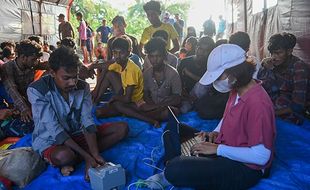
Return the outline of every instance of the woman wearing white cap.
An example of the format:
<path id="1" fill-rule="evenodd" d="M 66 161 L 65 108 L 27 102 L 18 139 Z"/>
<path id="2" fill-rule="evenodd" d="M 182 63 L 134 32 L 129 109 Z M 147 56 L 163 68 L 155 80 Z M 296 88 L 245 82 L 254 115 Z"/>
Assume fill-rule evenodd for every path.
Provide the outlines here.
<path id="1" fill-rule="evenodd" d="M 254 60 L 247 58 L 245 51 L 236 45 L 230 44 L 224 44 L 214 49 L 209 56 L 208 61 L 207 71 L 199 82 L 204 85 L 213 84 L 214 88 L 221 92 L 226 92 L 231 91 L 222 120 L 213 132 L 200 132 L 199 134 L 205 141 L 194 145 L 191 150 L 194 156 L 186 157 L 179 154 L 171 154 L 171 152 L 178 152 L 172 150 L 165 144 L 166 168 L 164 172 L 156 175 L 149 178 L 149 180 L 155 180 L 164 186 L 171 184 L 177 187 L 189 187 L 197 189 L 247 189 L 257 184 L 271 164 L 273 158 L 275 133 L 276 133 L 273 105 L 268 95 L 263 88 L 260 81 L 252 79 L 255 68 Z M 163 136 L 165 143 L 173 136 L 166 131 Z"/>

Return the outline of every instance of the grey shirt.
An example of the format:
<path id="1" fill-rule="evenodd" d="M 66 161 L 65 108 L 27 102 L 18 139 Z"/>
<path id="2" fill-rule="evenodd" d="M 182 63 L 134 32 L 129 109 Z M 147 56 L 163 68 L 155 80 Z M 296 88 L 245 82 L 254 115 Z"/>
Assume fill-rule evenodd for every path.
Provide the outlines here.
<path id="1" fill-rule="evenodd" d="M 161 85 L 159 86 L 153 76 L 153 69 L 152 67 L 148 69 L 143 73 L 144 77 L 144 93 L 146 94 L 150 94 L 151 98 L 155 104 L 160 103 L 166 99 L 168 97 L 174 95 L 181 95 L 182 90 L 181 81 L 178 72 L 171 66 L 167 64 L 164 70 L 165 75 Z"/>
<path id="2" fill-rule="evenodd" d="M 28 98 L 32 106 L 33 119 L 35 126 L 32 136 L 32 145 L 33 149 L 41 154 L 44 150 L 53 145 L 62 144 L 71 136 L 83 133 L 86 130 L 92 132 L 96 132 L 96 127 L 91 113 L 92 107 L 92 103 L 89 86 L 86 82 L 79 80 L 77 84 L 77 88 L 69 93 L 69 101 L 67 102 L 60 93 L 56 86 L 53 78 L 49 75 L 48 75 L 31 84 L 27 90 Z"/>

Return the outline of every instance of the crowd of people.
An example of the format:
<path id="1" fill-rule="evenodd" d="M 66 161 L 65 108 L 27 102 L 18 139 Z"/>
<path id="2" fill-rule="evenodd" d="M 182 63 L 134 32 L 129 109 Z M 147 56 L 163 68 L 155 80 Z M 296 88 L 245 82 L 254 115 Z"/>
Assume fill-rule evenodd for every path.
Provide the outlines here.
<path id="1" fill-rule="evenodd" d="M 274 34 L 269 38 L 268 47 L 271 56 L 260 61 L 249 53 L 251 40 L 248 34 L 240 31 L 232 34 L 228 39 L 223 39 L 225 28 L 225 20 L 220 16 L 220 26 L 216 32 L 210 17 L 203 25 L 205 29 L 203 35 L 198 38 L 194 27 L 188 27 L 183 41 L 184 22 L 177 13 L 172 23 L 167 14 L 164 20 L 160 20 L 161 10 L 160 2 L 151 0 L 142 6 L 151 25 L 143 30 L 140 42 L 131 34 L 127 34 L 125 17 L 118 15 L 111 21 L 112 27 L 107 26 L 109 21 L 102 19 L 102 25 L 96 31 L 98 35 L 98 45 L 93 49 L 94 30 L 89 27 L 83 18 L 83 14 L 79 12 L 75 14 L 80 23 L 78 28 L 79 44 L 83 54 L 82 62 L 76 52 L 75 35 L 74 30 L 63 14 L 59 15 L 59 42 L 55 48 L 37 36 L 32 36 L 17 43 L 8 41 L 1 43 L 1 79 L 0 83 L 1 103 L 0 118 L 1 122 L 0 139 L 10 136 L 21 137 L 32 132 L 32 146 L 48 163 L 59 168 L 64 177 L 74 171 L 74 166 L 82 160 L 86 162 L 85 177 L 88 181 L 88 169 L 106 163 L 99 153 L 126 138 L 128 131 L 128 123 L 120 122 L 106 123 L 100 126 L 95 126 L 91 108 L 95 107 L 96 118 L 106 118 L 116 116 L 127 116 L 147 122 L 157 128 L 161 122 L 169 118 L 168 105 L 177 115 L 195 110 L 202 119 L 221 119 L 218 125 L 213 132 L 200 132 L 193 129 L 186 129 L 202 138 L 203 142 L 192 146 L 193 157 L 184 157 L 168 142 L 172 141 L 168 126 L 163 135 L 165 151 L 165 171 L 150 177 L 153 181 L 157 181 L 164 185 L 173 185 L 179 187 L 190 187 L 198 189 L 246 189 L 256 184 L 270 169 L 274 153 L 274 144 L 276 132 L 275 118 L 279 117 L 300 126 L 309 115 L 310 109 L 310 75 L 309 66 L 292 53 L 297 40 L 293 34 L 287 33 Z M 92 91 L 85 79 L 96 76 L 98 82 Z"/>

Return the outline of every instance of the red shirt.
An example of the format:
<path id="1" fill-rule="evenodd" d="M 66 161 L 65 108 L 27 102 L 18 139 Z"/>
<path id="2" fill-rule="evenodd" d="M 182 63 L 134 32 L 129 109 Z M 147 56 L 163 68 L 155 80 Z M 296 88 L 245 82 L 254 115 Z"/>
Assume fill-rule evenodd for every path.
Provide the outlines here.
<path id="1" fill-rule="evenodd" d="M 261 166 L 253 164 L 245 164 L 250 168 L 258 170 L 270 167 L 273 158 L 274 148 L 274 141 L 276 132 L 275 121 L 275 115 L 273 105 L 271 99 L 261 85 L 261 82 L 257 82 L 257 84 L 251 88 L 243 95 L 239 99 L 238 103 L 234 106 L 237 95 L 237 91 L 232 91 L 228 100 L 223 117 L 223 121 L 216 143 L 236 147 L 249 147 L 254 146 L 259 144 L 263 144 L 267 149 L 271 150 L 272 154 L 269 160 L 265 166 Z"/>

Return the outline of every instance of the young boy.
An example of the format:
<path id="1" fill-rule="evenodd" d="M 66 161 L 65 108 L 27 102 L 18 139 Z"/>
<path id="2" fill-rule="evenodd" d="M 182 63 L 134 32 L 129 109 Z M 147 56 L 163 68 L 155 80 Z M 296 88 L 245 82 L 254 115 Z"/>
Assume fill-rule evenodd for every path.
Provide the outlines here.
<path id="1" fill-rule="evenodd" d="M 137 118 L 144 121 L 151 123 L 158 127 L 158 122 L 152 118 L 148 117 L 141 112 L 144 108 L 145 103 L 143 99 L 143 79 L 142 72 L 139 67 L 132 62 L 129 58 L 131 48 L 129 40 L 127 36 L 122 36 L 115 39 L 112 44 L 112 49 L 113 55 L 115 59 L 115 63 L 109 65 L 106 69 L 102 71 L 100 82 L 100 86 L 97 85 L 94 90 L 93 97 L 94 102 L 97 103 L 99 102 L 101 97 L 108 87 L 112 87 L 112 89 L 115 94 L 109 102 L 108 106 L 103 107 L 96 110 L 97 117 L 107 117 L 124 114 L 131 117 Z"/>
<path id="2" fill-rule="evenodd" d="M 126 136 L 128 129 L 127 124 L 122 122 L 112 123 L 107 123 L 96 128 L 91 114 L 92 104 L 89 86 L 86 82 L 78 79 L 78 73 L 80 61 L 72 48 L 64 47 L 60 47 L 52 53 L 49 61 L 49 65 L 51 69 L 51 75 L 46 76 L 31 84 L 27 91 L 29 100 L 32 105 L 33 117 L 35 127 L 32 137 L 32 146 L 34 150 L 38 152 L 51 164 L 57 167 L 61 168 L 61 172 L 64 176 L 68 175 L 74 170 L 73 167 L 82 159 L 86 161 L 85 175 L 85 179 L 89 180 L 88 171 L 89 168 L 104 164 L 105 162 L 99 153 L 117 143 Z"/>
<path id="3" fill-rule="evenodd" d="M 172 106 L 175 108 L 179 108 L 181 101 L 181 94 L 182 90 L 181 81 L 180 77 L 176 69 L 174 68 L 166 62 L 168 54 L 167 50 L 165 48 L 166 44 L 165 40 L 159 37 L 155 37 L 150 40 L 145 46 L 145 50 L 149 59 L 150 63 L 153 66 L 144 71 L 144 99 L 146 103 L 150 105 L 157 106 L 157 108 L 149 112 L 145 112 L 151 117 L 157 120 L 164 120 L 168 119 L 169 113 L 166 107 L 168 106 Z"/>

